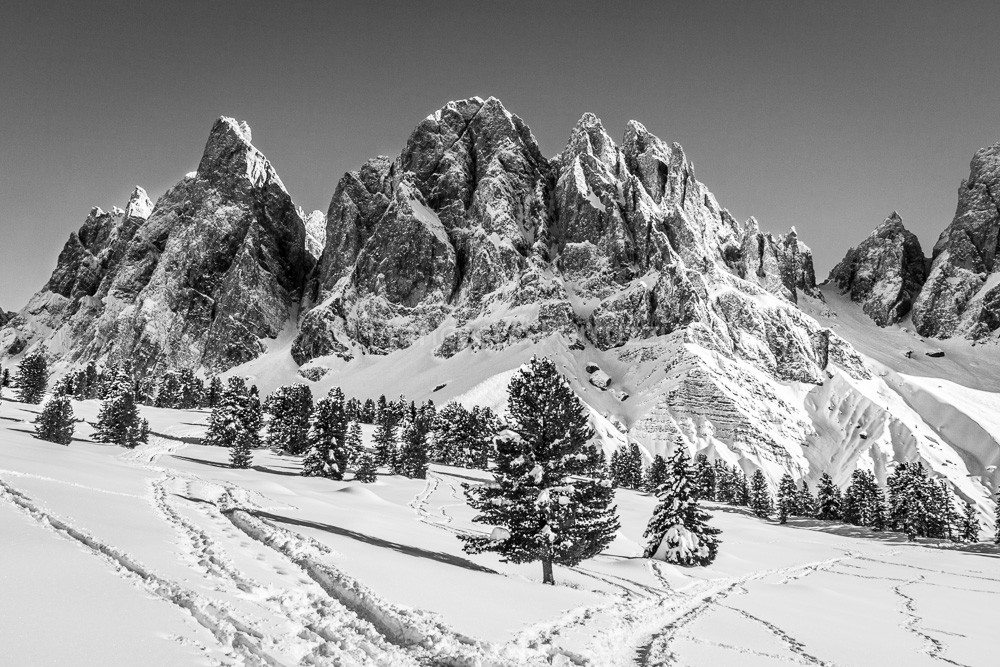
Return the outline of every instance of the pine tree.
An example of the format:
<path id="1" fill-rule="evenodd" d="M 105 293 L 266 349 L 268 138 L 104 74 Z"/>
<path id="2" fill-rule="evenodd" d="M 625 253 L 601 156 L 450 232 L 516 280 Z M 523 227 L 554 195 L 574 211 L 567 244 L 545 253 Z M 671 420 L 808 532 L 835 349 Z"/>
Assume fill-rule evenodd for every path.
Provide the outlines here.
<path id="1" fill-rule="evenodd" d="M 647 471 L 645 480 L 644 487 L 648 492 L 653 493 L 666 481 L 668 473 L 667 462 L 663 457 L 657 453 Z"/>
<path id="2" fill-rule="evenodd" d="M 363 450 L 360 454 L 358 458 L 357 468 L 355 474 L 355 480 L 364 483 L 371 483 L 376 481 L 377 475 L 377 465 L 374 454 L 368 450 Z"/>
<path id="3" fill-rule="evenodd" d="M 223 387 L 221 379 L 217 376 L 213 376 L 210 380 L 208 388 L 205 394 L 204 403 L 203 407 L 214 408 L 218 405 L 221 399 L 223 391 Z"/>
<path id="4" fill-rule="evenodd" d="M 609 472 L 610 480 L 614 488 L 623 488 L 626 481 L 625 467 L 623 461 L 623 453 L 619 448 L 612 452 L 609 468 Z"/>
<path id="5" fill-rule="evenodd" d="M 828 473 L 823 473 L 819 481 L 817 489 L 816 512 L 816 518 L 826 520 L 840 520 L 842 517 L 842 501 L 840 489 L 837 487 L 832 478 Z"/>
<path id="6" fill-rule="evenodd" d="M 433 425 L 433 446 L 431 450 L 431 460 L 447 465 L 459 465 L 471 467 L 474 458 L 472 438 L 473 422 L 472 415 L 460 404 L 456 402 L 450 402 L 437 412 Z"/>
<path id="7" fill-rule="evenodd" d="M 396 442 L 396 429 L 395 422 L 391 414 L 388 410 L 383 409 L 378 416 L 378 423 L 374 435 L 375 458 L 378 465 L 388 466 L 392 466 L 395 458 Z"/>
<path id="8" fill-rule="evenodd" d="M 699 453 L 695 458 L 695 467 L 697 484 L 699 499 L 708 500 L 713 500 L 716 493 L 716 481 L 715 468 L 704 453 Z"/>
<path id="9" fill-rule="evenodd" d="M 619 526 L 610 481 L 606 478 L 602 453 L 592 442 L 594 435 L 582 404 L 550 359 L 534 357 L 512 377 L 508 390 L 508 419 L 511 436 L 498 440 L 494 473 L 495 484 L 465 485 L 468 503 L 479 512 L 473 521 L 495 527 L 490 536 L 462 535 L 466 551 L 473 553 L 492 551 L 501 554 L 503 560 L 518 563 L 542 561 L 543 583 L 554 584 L 553 564 L 573 566 L 599 553 L 612 541 Z"/>
<path id="10" fill-rule="evenodd" d="M 327 396 L 319 401 L 313 411 L 307 436 L 308 452 L 303 462 L 302 475 L 327 477 L 336 480 L 342 480 L 347 469 L 349 451 L 346 445 L 347 428 L 344 397 L 339 388 L 333 388 Z"/>
<path id="11" fill-rule="evenodd" d="M 960 541 L 971 543 L 979 542 L 980 527 L 974 506 L 966 501 L 961 521 L 960 536 Z"/>
<path id="12" fill-rule="evenodd" d="M 734 468 L 734 498 L 733 503 L 739 506 L 749 507 L 751 499 L 751 491 L 749 482 L 745 473 L 740 469 Z"/>
<path id="13" fill-rule="evenodd" d="M 238 447 L 240 450 L 238 463 L 249 465 L 249 458 L 252 450 L 260 446 L 261 413 L 259 403 L 250 392 L 243 377 L 231 377 L 227 381 L 219 400 L 209 417 L 208 428 L 202 444 L 226 447 Z"/>
<path id="14" fill-rule="evenodd" d="M 806 481 L 802 479 L 801 488 L 798 497 L 798 515 L 801 516 L 811 518 L 816 515 L 816 500 L 810 490 Z"/>
<path id="15" fill-rule="evenodd" d="M 176 407 L 188 410 L 198 408 L 204 401 L 204 397 L 205 389 L 203 381 L 195 375 L 193 371 L 189 369 L 182 369 L 178 374 L 179 390 L 179 394 Z"/>
<path id="16" fill-rule="evenodd" d="M 266 445 L 274 451 L 282 451 L 295 455 L 303 453 L 308 446 L 307 435 L 310 429 L 310 419 L 313 412 L 313 404 L 311 391 L 305 384 L 279 386 L 267 399 L 263 409 L 270 415 Z M 343 419 L 343 394 L 340 393 L 340 408 L 339 417 Z M 342 421 L 345 429 L 347 421 Z M 334 388 L 339 392 L 339 388 Z"/>
<path id="17" fill-rule="evenodd" d="M 375 422 L 376 410 L 374 401 L 370 398 L 367 398 L 363 405 L 359 421 L 368 424 L 374 424 Z"/>
<path id="18" fill-rule="evenodd" d="M 18 400 L 23 403 L 36 404 L 40 403 L 46 391 L 48 380 L 47 362 L 43 350 L 38 350 L 25 357 L 19 365 L 17 375 L 15 379 L 18 389 Z"/>
<path id="19" fill-rule="evenodd" d="M 351 421 L 348 425 L 346 435 L 345 444 L 349 457 L 349 465 L 357 466 L 364 451 L 361 428 L 358 421 Z"/>
<path id="20" fill-rule="evenodd" d="M 114 443 L 127 448 L 133 448 L 148 440 L 149 427 L 148 422 L 140 416 L 135 397 L 135 384 L 131 366 L 123 363 L 113 375 L 109 372 L 105 384 L 105 394 L 95 427 L 94 439 L 101 442 Z"/>
<path id="21" fill-rule="evenodd" d="M 487 407 L 474 406 L 469 413 L 471 421 L 467 449 L 467 458 L 471 467 L 483 470 L 488 469 L 490 459 L 493 457 L 493 442 L 500 428 L 500 421 L 491 409 Z"/>
<path id="22" fill-rule="evenodd" d="M 52 397 L 46 402 L 39 416 L 34 420 L 36 436 L 40 439 L 68 446 L 72 440 L 75 424 L 75 420 L 70 399 L 63 395 Z"/>
<path id="23" fill-rule="evenodd" d="M 178 374 L 172 371 L 167 371 L 161 376 L 156 390 L 155 407 L 166 408 L 178 408 L 181 396 L 181 384 L 179 380 Z"/>
<path id="24" fill-rule="evenodd" d="M 894 530 L 904 532 L 911 541 L 917 538 L 930 536 L 930 529 L 933 528 L 932 505 L 936 492 L 932 487 L 937 486 L 927 477 L 926 470 L 921 462 L 904 462 L 899 464 L 887 481 L 889 493 L 889 526 Z"/>
<path id="25" fill-rule="evenodd" d="M 255 446 L 259 445 L 259 438 L 254 438 L 248 429 L 244 428 L 238 430 L 235 434 L 232 446 L 230 447 L 229 454 L 231 467 L 237 469 L 249 469 L 252 463 L 252 451 Z"/>
<path id="26" fill-rule="evenodd" d="M 686 446 L 676 446 L 668 462 L 668 475 L 666 480 L 657 490 L 658 503 L 643 535 L 648 540 L 643 557 L 661 559 L 681 566 L 709 565 L 717 555 L 719 530 L 708 525 L 709 515 L 698 506 L 696 472 L 691 466 Z"/>
<path id="27" fill-rule="evenodd" d="M 642 456 L 639 447 L 636 443 L 630 443 L 625 461 L 626 487 L 632 489 L 641 489 L 643 481 L 642 464 Z"/>
<path id="28" fill-rule="evenodd" d="M 879 530 L 884 529 L 885 519 L 884 497 L 873 474 L 866 470 L 855 470 L 852 476 L 852 480 L 843 497 L 842 517 L 845 523 L 873 528 Z"/>
<path id="29" fill-rule="evenodd" d="M 716 484 L 714 499 L 719 502 L 732 503 L 734 496 L 734 488 L 732 472 L 728 466 L 720 459 L 715 459 L 714 468 Z"/>
<path id="30" fill-rule="evenodd" d="M 753 473 L 750 485 L 750 502 L 749 506 L 755 515 L 761 518 L 769 518 L 773 511 L 773 506 L 768 483 L 762 471 L 758 469 Z"/>
<path id="31" fill-rule="evenodd" d="M 75 395 L 75 376 L 73 373 L 69 373 L 58 380 L 52 385 L 51 393 L 53 397 L 66 397 Z"/>
<path id="32" fill-rule="evenodd" d="M 0 373 L 0 387 L 10 387 L 10 374 L 8 368 L 3 368 L 2 373 Z"/>
<path id="33" fill-rule="evenodd" d="M 791 475 L 786 472 L 779 482 L 776 506 L 779 523 L 783 524 L 787 522 L 788 516 L 799 515 L 799 491 Z"/>
<path id="34" fill-rule="evenodd" d="M 412 479 L 425 479 L 428 466 L 428 458 L 426 442 L 418 427 L 417 423 L 405 419 L 398 430 L 399 444 L 396 471 L 400 474 Z"/>

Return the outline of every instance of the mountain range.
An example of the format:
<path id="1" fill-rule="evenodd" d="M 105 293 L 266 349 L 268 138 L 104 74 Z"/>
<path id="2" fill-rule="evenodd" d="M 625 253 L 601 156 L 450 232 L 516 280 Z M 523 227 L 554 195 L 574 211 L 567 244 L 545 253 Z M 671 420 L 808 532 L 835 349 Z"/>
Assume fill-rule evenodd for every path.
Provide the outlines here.
<path id="1" fill-rule="evenodd" d="M 633 440 L 648 457 L 680 444 L 766 475 L 774 485 L 785 471 L 814 482 L 825 471 L 844 484 L 857 466 L 871 469 L 882 482 L 899 461 L 921 460 L 987 517 L 1000 476 L 1000 428 L 984 408 L 1000 389 L 1000 360 L 995 343 L 1000 325 L 1000 143 L 977 152 L 959 189 L 957 212 L 928 257 L 895 212 L 847 253 L 824 284 L 817 284 L 810 250 L 794 229 L 778 236 L 762 231 L 755 219 L 737 222 L 698 178 L 681 145 L 662 141 L 633 120 L 617 144 L 595 115 L 583 114 L 562 152 L 545 157 L 527 125 L 495 98 L 450 102 L 417 124 L 398 157 L 377 156 L 339 180 L 326 214 L 298 209 L 268 159 L 253 146 L 249 125 L 224 116 L 213 124 L 199 166 L 154 202 L 137 186 L 123 209 L 93 209 L 65 244 L 49 282 L 13 316 L 0 313 L 0 358 L 7 364 L 42 346 L 58 373 L 91 360 L 110 364 L 126 358 L 151 375 L 167 369 L 247 375 L 266 391 L 286 382 L 305 382 L 321 393 L 335 384 L 356 397 L 403 393 L 410 399 L 488 404 L 501 411 L 508 377 L 533 353 L 554 356 L 592 413 L 594 426 L 608 449 Z"/>

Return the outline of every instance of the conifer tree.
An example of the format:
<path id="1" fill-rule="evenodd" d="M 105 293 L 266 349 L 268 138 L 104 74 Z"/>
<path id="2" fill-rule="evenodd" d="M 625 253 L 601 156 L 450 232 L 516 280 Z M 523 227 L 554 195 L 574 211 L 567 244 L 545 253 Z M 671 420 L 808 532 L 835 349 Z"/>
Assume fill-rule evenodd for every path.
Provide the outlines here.
<path id="1" fill-rule="evenodd" d="M 377 465 L 389 466 L 393 466 L 395 457 L 396 445 L 396 430 L 395 421 L 390 413 L 386 408 L 378 413 L 378 423 L 374 435 L 375 457 Z"/>
<path id="2" fill-rule="evenodd" d="M 52 385 L 51 393 L 53 397 L 66 397 L 75 395 L 75 376 L 73 373 L 69 373 L 58 380 Z"/>
<path id="3" fill-rule="evenodd" d="M 799 491 L 791 475 L 786 472 L 779 482 L 776 506 L 779 523 L 783 524 L 787 522 L 788 516 L 799 515 Z"/>
<path id="4" fill-rule="evenodd" d="M 359 456 L 355 476 L 355 480 L 364 483 L 371 483 L 376 481 L 377 475 L 377 464 L 373 452 L 364 449 Z"/>
<path id="5" fill-rule="evenodd" d="M 303 462 L 302 474 L 308 476 L 322 476 L 337 480 L 342 480 L 347 469 L 349 453 L 346 443 L 347 428 L 344 397 L 339 388 L 333 388 L 327 396 L 319 401 L 313 411 L 307 436 L 308 452 Z"/>
<path id="6" fill-rule="evenodd" d="M 348 425 L 346 434 L 345 445 L 349 458 L 349 464 L 357 466 L 364 449 L 363 445 L 361 428 L 358 421 L 351 421 Z"/>
<path id="7" fill-rule="evenodd" d="M 376 410 L 374 401 L 370 398 L 367 398 L 363 405 L 359 421 L 368 424 L 374 424 L 375 420 Z"/>
<path id="8" fill-rule="evenodd" d="M 104 397 L 95 428 L 94 438 L 98 441 L 114 443 L 127 448 L 133 448 L 148 440 L 149 426 L 147 421 L 141 417 L 136 403 L 134 390 L 135 386 L 132 370 L 130 364 L 122 364 L 113 375 L 108 371 L 108 377 L 105 381 Z"/>
<path id="9" fill-rule="evenodd" d="M 473 553 L 491 551 L 499 553 L 504 561 L 519 563 L 542 561 L 543 583 L 554 584 L 553 564 L 573 566 L 599 553 L 612 541 L 619 526 L 610 482 L 605 476 L 604 459 L 600 448 L 592 442 L 594 435 L 582 404 L 553 362 L 546 358 L 534 357 L 513 376 L 508 389 L 508 425 L 512 435 L 498 440 L 494 476 L 495 484 L 465 485 L 468 502 L 478 512 L 473 521 L 495 527 L 491 535 L 462 535 L 466 551 Z"/>
<path id="10" fill-rule="evenodd" d="M 668 473 L 667 463 L 663 456 L 657 454 L 654 458 L 646 473 L 644 488 L 651 493 L 655 493 L 661 484 L 666 481 Z"/>
<path id="11" fill-rule="evenodd" d="M 3 368 L 2 372 L 0 372 L 0 387 L 10 387 L 10 374 L 8 368 Z"/>
<path id="12" fill-rule="evenodd" d="M 734 467 L 734 498 L 733 503 L 739 506 L 749 507 L 751 499 L 751 494 L 750 485 L 746 475 L 741 469 Z"/>
<path id="13" fill-rule="evenodd" d="M 716 492 L 716 483 L 715 468 L 704 453 L 699 453 L 695 458 L 695 466 L 697 485 L 699 495 L 699 499 L 708 500 L 713 500 Z"/>
<path id="14" fill-rule="evenodd" d="M 19 365 L 17 375 L 15 379 L 18 390 L 18 400 L 23 403 L 36 404 L 40 403 L 46 391 L 48 380 L 47 362 L 43 350 L 38 350 L 26 356 Z"/>
<path id="15" fill-rule="evenodd" d="M 213 376 L 210 381 L 205 395 L 203 407 L 214 408 L 218 405 L 221 400 L 223 389 L 222 380 L 217 376 Z"/>
<path id="16" fill-rule="evenodd" d="M 709 515 L 698 506 L 696 473 L 690 464 L 686 446 L 676 446 L 667 464 L 668 470 L 667 480 L 657 488 L 658 503 L 643 535 L 647 540 L 643 557 L 661 559 L 681 566 L 707 565 L 714 561 L 718 548 L 718 529 L 708 525 Z"/>
<path id="17" fill-rule="evenodd" d="M 75 420 L 70 399 L 63 394 L 52 398 L 46 402 L 40 414 L 34 421 L 36 436 L 40 439 L 64 445 L 70 445 L 75 426 Z"/>
<path id="18" fill-rule="evenodd" d="M 205 389 L 203 381 L 195 375 L 191 369 L 182 369 L 178 374 L 179 390 L 179 394 L 176 407 L 188 410 L 197 408 L 203 403 Z"/>
<path id="19" fill-rule="evenodd" d="M 266 400 L 264 409 L 270 416 L 266 445 L 274 451 L 282 451 L 295 455 L 303 453 L 308 446 L 307 435 L 310 429 L 310 419 L 313 413 L 313 403 L 310 388 L 303 384 L 279 386 Z M 340 392 L 340 407 L 339 418 L 343 419 L 343 394 Z M 344 429 L 347 422 L 342 420 Z M 339 388 L 334 389 L 339 392 Z"/>
<path id="20" fill-rule="evenodd" d="M 162 408 L 177 408 L 180 401 L 181 391 L 181 385 L 179 379 L 178 374 L 172 371 L 167 371 L 161 377 L 157 386 L 154 406 Z"/>
<path id="21" fill-rule="evenodd" d="M 845 523 L 879 529 L 884 528 L 884 497 L 873 474 L 866 470 L 854 470 L 851 483 L 843 496 L 842 517 Z"/>
<path id="22" fill-rule="evenodd" d="M 842 501 L 840 489 L 834 482 L 831 476 L 827 473 L 823 473 L 819 481 L 817 489 L 816 506 L 816 518 L 826 520 L 840 520 L 842 517 Z"/>
<path id="23" fill-rule="evenodd" d="M 259 444 L 259 438 L 254 438 L 248 429 L 243 428 L 236 431 L 232 445 L 229 450 L 230 464 L 232 468 L 239 469 L 249 469 L 252 463 L 252 451 L 255 446 Z"/>
<path id="24" fill-rule="evenodd" d="M 930 532 L 933 522 L 931 515 L 935 491 L 931 487 L 936 486 L 927 476 L 922 462 L 901 462 L 887 481 L 889 493 L 889 525 L 894 530 L 904 532 L 911 541 L 918 537 L 931 536 Z"/>
<path id="25" fill-rule="evenodd" d="M 486 470 L 493 455 L 493 442 L 500 428 L 500 421 L 489 407 L 474 406 L 469 413 L 471 422 L 468 443 L 467 447 L 469 466 L 477 469 Z"/>
<path id="26" fill-rule="evenodd" d="M 758 469 L 753 473 L 750 485 L 750 508 L 757 517 L 764 518 L 769 518 L 773 511 L 773 504 L 768 483 L 762 471 Z"/>
<path id="27" fill-rule="evenodd" d="M 625 484 L 627 475 L 625 471 L 625 467 L 623 461 L 623 453 L 619 448 L 612 452 L 609 468 L 609 472 L 610 480 L 614 488 L 622 488 Z"/>
<path id="28" fill-rule="evenodd" d="M 230 377 L 227 381 L 219 400 L 209 417 L 208 428 L 203 443 L 209 445 L 227 447 L 239 447 L 240 451 L 237 463 L 249 465 L 249 458 L 252 450 L 260 446 L 261 415 L 259 401 L 255 400 L 242 377 Z"/>
<path id="29" fill-rule="evenodd" d="M 960 537 L 961 542 L 974 543 L 979 541 L 980 526 L 974 506 L 970 503 L 966 502 L 961 520 Z"/>
<path id="30" fill-rule="evenodd" d="M 734 486 L 732 472 L 730 468 L 720 459 L 716 459 L 714 465 L 716 485 L 714 500 L 726 503 L 733 503 L 734 495 Z"/>
<path id="31" fill-rule="evenodd" d="M 460 404 L 456 402 L 448 402 L 436 415 L 433 426 L 433 447 L 431 453 L 432 460 L 447 465 L 459 465 L 471 467 L 473 461 L 471 431 L 473 430 L 472 415 Z"/>
<path id="32" fill-rule="evenodd" d="M 396 471 L 400 474 L 412 479 L 425 479 L 428 466 L 428 455 L 425 437 L 421 432 L 417 423 L 404 419 L 398 431 L 399 444 Z"/>
<path id="33" fill-rule="evenodd" d="M 816 513 L 816 500 L 809 488 L 806 481 L 802 479 L 801 486 L 798 498 L 798 512 L 799 516 L 808 517 L 814 517 Z"/>
<path id="34" fill-rule="evenodd" d="M 642 465 L 642 456 L 639 447 L 636 443 L 631 443 L 628 448 L 626 462 L 627 487 L 633 489 L 641 489 L 643 480 Z"/>

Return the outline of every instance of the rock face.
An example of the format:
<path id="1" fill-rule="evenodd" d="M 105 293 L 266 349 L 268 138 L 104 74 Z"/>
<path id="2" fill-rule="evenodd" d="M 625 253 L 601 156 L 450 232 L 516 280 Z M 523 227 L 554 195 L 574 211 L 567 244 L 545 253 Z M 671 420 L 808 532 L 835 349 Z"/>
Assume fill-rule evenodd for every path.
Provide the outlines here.
<path id="1" fill-rule="evenodd" d="M 779 375 L 818 382 L 828 354 L 817 326 L 784 311 L 805 294 L 817 296 L 810 250 L 792 233 L 777 238 L 761 233 L 755 221 L 740 226 L 697 179 L 680 145 L 667 145 L 635 121 L 629 123 L 620 147 L 593 114 L 584 114 L 571 133 L 565 150 L 546 161 L 526 125 L 495 99 L 474 98 L 449 104 L 417 125 L 398 159 L 376 158 L 341 179 L 328 211 L 326 248 L 307 283 L 307 309 L 292 354 L 299 364 L 326 355 L 384 354 L 407 346 L 434 330 L 441 339 L 435 353 L 446 358 L 466 348 L 497 348 L 559 332 L 575 347 L 584 337 L 601 350 L 693 326 L 696 337 L 725 355 L 749 354 Z M 760 308 L 762 294 L 775 297 Z"/>
<path id="2" fill-rule="evenodd" d="M 45 343 L 50 352 L 64 361 L 129 358 L 140 368 L 161 367 L 222 370 L 254 358 L 266 349 L 262 339 L 274 338 L 285 329 L 301 296 L 303 279 L 314 263 L 305 250 L 305 228 L 289 196 L 267 159 L 252 144 L 248 125 L 221 117 L 213 126 L 198 169 L 161 197 L 154 208 L 140 187 L 136 189 L 125 209 L 107 213 L 95 208 L 80 229 L 68 239 L 49 282 L 0 333 L 0 349 L 12 355 L 32 344 Z"/>
<path id="3" fill-rule="evenodd" d="M 927 261 L 916 236 L 904 228 L 901 218 L 895 211 L 858 246 L 849 250 L 842 261 L 834 267 L 828 279 L 843 293 L 848 294 L 880 327 L 896 323 L 908 315 L 927 277 Z"/>
<path id="4" fill-rule="evenodd" d="M 1000 143 L 978 150 L 970 163 L 970 176 L 959 186 L 957 210 L 953 220 L 940 236 L 934 247 L 932 262 L 928 278 L 913 307 L 913 322 L 922 335 L 944 338 L 959 335 L 974 339 L 982 339 L 1000 327 L 1000 265 L 997 261 L 997 250 L 1000 237 Z"/>

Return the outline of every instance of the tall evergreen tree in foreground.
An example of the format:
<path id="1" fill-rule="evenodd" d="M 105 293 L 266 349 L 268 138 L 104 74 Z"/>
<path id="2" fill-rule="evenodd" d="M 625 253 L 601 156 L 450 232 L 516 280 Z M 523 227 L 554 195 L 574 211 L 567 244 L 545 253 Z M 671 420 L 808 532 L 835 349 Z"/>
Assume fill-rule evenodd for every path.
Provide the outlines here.
<path id="1" fill-rule="evenodd" d="M 789 516 L 799 515 L 799 491 L 791 475 L 786 472 L 782 477 L 778 485 L 776 506 L 778 517 L 778 521 L 782 524 L 786 523 Z"/>
<path id="2" fill-rule="evenodd" d="M 227 381 L 218 403 L 210 415 L 204 444 L 231 448 L 230 454 L 231 464 L 236 468 L 247 468 L 251 465 L 252 451 L 260 446 L 261 413 L 259 402 L 247 386 L 244 377 L 231 377 Z"/>
<path id="3" fill-rule="evenodd" d="M 686 446 L 678 444 L 667 463 L 667 477 L 657 490 L 658 503 L 643 535 L 648 540 L 643 557 L 662 559 L 668 562 L 684 566 L 709 565 L 717 555 L 719 530 L 708 525 L 709 516 L 698 504 L 698 494 L 696 474 L 691 465 Z"/>
<path id="4" fill-rule="evenodd" d="M 508 421 L 512 435 L 497 443 L 494 484 L 464 485 L 469 504 L 479 512 L 473 521 L 495 527 L 490 536 L 462 535 L 466 551 L 472 553 L 491 551 L 499 553 L 504 561 L 519 563 L 542 561 L 543 583 L 554 584 L 553 564 L 572 566 L 601 552 L 612 540 L 619 526 L 610 481 L 605 477 L 604 460 L 599 448 L 592 441 L 594 435 L 582 404 L 550 359 L 533 357 L 512 379 L 508 388 Z"/>
<path id="5" fill-rule="evenodd" d="M 841 506 L 842 502 L 841 493 L 839 488 L 828 473 L 823 473 L 819 481 L 817 489 L 816 506 L 816 518 L 827 520 L 840 520 L 842 517 L 842 510 Z"/>
<path id="6" fill-rule="evenodd" d="M 148 440 L 149 428 L 148 421 L 141 417 L 136 402 L 133 372 L 130 364 L 124 363 L 114 372 L 106 371 L 108 377 L 105 381 L 104 397 L 95 428 L 94 438 L 98 441 L 114 443 L 131 449 Z"/>
<path id="7" fill-rule="evenodd" d="M 47 362 L 42 350 L 38 350 L 25 357 L 19 365 L 17 375 L 15 379 L 18 390 L 18 401 L 25 403 L 36 404 L 40 403 L 46 391 L 48 380 Z"/>
<path id="8" fill-rule="evenodd" d="M 75 420 L 69 397 L 63 396 L 56 396 L 46 402 L 40 414 L 34 421 L 36 436 L 40 439 L 64 445 L 70 445 L 75 426 Z"/>
<path id="9" fill-rule="evenodd" d="M 750 502 L 749 506 L 755 515 L 761 518 L 768 518 L 774 510 L 768 483 L 762 471 L 758 468 L 752 476 L 750 487 Z"/>
<path id="10" fill-rule="evenodd" d="M 281 386 L 266 399 L 263 410 L 271 416 L 268 425 L 267 446 L 274 451 L 282 451 L 295 455 L 303 453 L 307 447 L 307 436 L 313 411 L 313 403 L 311 391 L 305 384 Z M 341 393 L 341 402 L 340 416 L 343 416 L 343 394 Z"/>
<path id="11" fill-rule="evenodd" d="M 313 411 L 307 436 L 307 454 L 303 462 L 302 474 L 308 476 L 320 476 L 342 481 L 346 472 L 349 458 L 349 451 L 346 443 L 347 435 L 347 426 L 344 396 L 340 389 L 335 387 L 329 392 L 328 396 L 320 400 Z"/>

